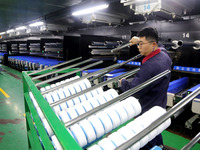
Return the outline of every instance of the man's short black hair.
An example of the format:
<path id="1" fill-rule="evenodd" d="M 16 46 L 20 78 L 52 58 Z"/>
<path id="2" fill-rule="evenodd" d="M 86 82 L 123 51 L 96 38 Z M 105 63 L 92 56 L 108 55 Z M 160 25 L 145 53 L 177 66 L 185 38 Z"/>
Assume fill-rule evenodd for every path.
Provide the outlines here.
<path id="1" fill-rule="evenodd" d="M 156 41 L 154 42 L 158 43 L 158 34 L 157 30 L 151 27 L 146 27 L 148 28 L 145 28 L 138 32 L 137 36 L 140 37 L 147 37 L 145 38 L 149 41 Z"/>

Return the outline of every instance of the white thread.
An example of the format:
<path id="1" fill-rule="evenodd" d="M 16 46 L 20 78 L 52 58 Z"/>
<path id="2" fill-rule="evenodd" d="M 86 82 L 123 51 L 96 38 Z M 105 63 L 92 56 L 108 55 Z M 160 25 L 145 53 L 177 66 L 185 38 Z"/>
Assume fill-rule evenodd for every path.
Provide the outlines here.
<path id="1" fill-rule="evenodd" d="M 98 117 L 98 118 L 102 123 L 104 127 L 105 131 L 105 133 L 106 133 L 110 132 L 113 128 L 112 122 L 111 121 L 107 114 L 104 112 L 100 112 L 95 115 Z"/>
<path id="2" fill-rule="evenodd" d="M 71 125 L 70 130 L 73 135 L 73 136 L 80 146 L 83 147 L 86 145 L 87 145 L 87 140 L 85 135 L 81 128 L 78 124 L 76 124 L 72 126 Z"/>
<path id="3" fill-rule="evenodd" d="M 89 122 L 88 120 L 81 120 L 83 121 L 79 122 L 80 127 L 81 125 L 82 131 L 83 129 L 87 139 L 88 144 L 89 143 L 93 142 L 96 138 L 96 135 L 94 130 L 92 126 Z"/>
<path id="4" fill-rule="evenodd" d="M 100 105 L 98 101 L 94 96 L 92 99 L 88 100 L 88 103 L 89 101 L 93 108 L 99 107 L 98 106 Z"/>
<path id="5" fill-rule="evenodd" d="M 70 120 L 69 116 L 65 110 L 61 111 L 58 113 L 59 118 L 65 123 L 67 123 L 69 120 L 70 122 Z"/>
<path id="6" fill-rule="evenodd" d="M 97 139 L 98 138 L 104 135 L 105 131 L 103 126 L 101 122 L 96 115 L 93 115 L 89 117 L 88 120 L 93 126 L 96 134 Z"/>
<path id="7" fill-rule="evenodd" d="M 99 146 L 95 144 L 96 145 L 94 145 L 87 149 L 88 150 L 102 150 Z"/>
<path id="8" fill-rule="evenodd" d="M 128 119 L 128 115 L 124 108 L 119 104 L 121 103 L 119 103 L 115 105 L 114 106 L 113 108 L 117 111 L 120 116 L 121 123 L 119 124 L 121 124 L 125 123 Z"/>
<path id="9" fill-rule="evenodd" d="M 114 150 L 116 147 L 111 141 L 110 139 L 106 138 L 103 139 L 98 142 L 98 145 L 103 148 L 103 150 Z"/>
<path id="10" fill-rule="evenodd" d="M 75 107 L 71 107 L 66 110 L 68 112 L 70 119 L 74 119 L 74 118 L 78 117 L 78 115 L 74 108 Z"/>
<path id="11" fill-rule="evenodd" d="M 53 136 L 54 134 L 54 133 L 51 128 L 49 124 L 46 119 L 42 119 L 43 125 L 46 130 L 47 134 L 48 132 L 49 137 Z"/>
<path id="12" fill-rule="evenodd" d="M 119 126 L 121 122 L 120 118 L 116 111 L 115 112 L 115 108 L 114 110 L 111 106 L 110 108 L 104 110 L 105 114 L 106 112 L 107 114 L 111 119 L 113 124 L 113 128 L 115 128 Z"/>
<path id="13" fill-rule="evenodd" d="M 113 144 L 114 142 L 117 147 L 126 141 L 123 136 L 120 136 L 122 135 L 117 132 L 116 132 L 112 133 L 112 134 L 108 136 L 108 140 L 109 138 L 112 142 L 113 140 Z"/>
<path id="14" fill-rule="evenodd" d="M 63 150 L 63 149 L 58 140 L 56 136 L 54 135 L 50 138 L 52 139 L 52 143 L 54 143 L 54 148 L 57 150 Z"/>
<path id="15" fill-rule="evenodd" d="M 81 115 L 85 113 L 86 112 L 82 105 L 83 104 L 79 104 L 74 107 L 78 114 L 79 115 Z"/>
<path id="16" fill-rule="evenodd" d="M 85 101 L 81 103 L 83 107 L 86 111 L 87 112 L 91 110 L 92 110 L 92 105 L 88 102 L 90 101 Z"/>

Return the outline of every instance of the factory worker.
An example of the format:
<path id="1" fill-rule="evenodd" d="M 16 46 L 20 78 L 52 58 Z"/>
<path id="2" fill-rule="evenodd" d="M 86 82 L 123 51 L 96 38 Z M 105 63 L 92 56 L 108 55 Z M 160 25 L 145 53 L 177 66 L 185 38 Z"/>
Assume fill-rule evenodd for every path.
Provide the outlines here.
<path id="1" fill-rule="evenodd" d="M 138 32 L 137 37 L 135 35 L 130 41 L 131 45 L 135 45 L 136 43 L 139 50 L 139 51 L 144 57 L 140 69 L 131 82 L 129 82 L 125 79 L 121 79 L 120 81 L 121 85 L 121 89 L 123 92 L 135 87 L 136 86 L 144 82 L 162 72 L 168 69 L 171 70 L 171 65 L 172 63 L 170 58 L 166 50 L 162 48 L 162 49 L 158 47 L 158 35 L 157 31 L 153 28 L 149 27 L 147 27 Z M 154 106 L 159 106 L 165 108 L 166 108 L 167 98 L 167 90 L 169 85 L 171 74 L 168 74 L 168 75 L 156 81 L 133 95 L 135 97 L 138 99 L 142 107 L 142 113 L 146 112 L 147 111 Z M 162 145 L 162 138 L 161 134 L 151 141 L 145 146 L 141 149 L 150 149 L 155 145 Z"/>

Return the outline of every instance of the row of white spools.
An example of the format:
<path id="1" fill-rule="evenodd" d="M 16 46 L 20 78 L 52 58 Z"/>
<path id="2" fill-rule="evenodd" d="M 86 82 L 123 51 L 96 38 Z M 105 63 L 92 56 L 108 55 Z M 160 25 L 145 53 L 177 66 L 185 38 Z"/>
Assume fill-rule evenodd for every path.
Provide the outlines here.
<path id="1" fill-rule="evenodd" d="M 116 128 L 127 121 L 140 114 L 141 112 L 141 107 L 137 99 L 130 97 L 126 99 L 102 110 L 86 119 L 83 120 L 67 129 L 68 131 L 81 147 L 87 147 L 91 143 L 99 139 L 104 135 Z M 89 92 L 52 108 L 59 119 L 66 123 L 82 114 L 83 114 L 96 107 L 105 103 L 118 96 L 118 94 L 113 88 L 105 92 L 100 88 Z M 140 119 L 146 113 L 139 117 L 124 127 L 118 130 L 117 132 L 110 135 L 97 143 L 99 144 L 88 148 L 92 150 L 100 148 L 101 149 L 113 149 L 120 145 L 117 141 L 124 142 L 134 136 L 150 124 L 154 118 L 156 118 L 154 114 L 150 114 L 148 121 Z M 56 90 L 44 95 L 44 99 L 45 98 L 49 104 L 55 102 L 86 89 L 91 87 L 90 82 L 86 79 L 80 81 Z M 55 149 L 61 150 L 62 148 L 59 142 L 47 121 L 45 118 L 32 93 L 30 92 L 30 96 L 41 120 L 53 144 Z M 80 77 L 76 76 L 71 78 L 64 81 L 59 82 L 50 86 L 47 86 L 44 88 L 39 89 L 43 91 L 76 79 Z M 149 142 L 153 138 L 146 137 L 142 139 L 142 142 L 137 142 L 133 148 L 137 150 Z M 170 122 L 168 120 L 168 123 L 153 132 L 154 137 L 163 131 Z M 137 127 L 132 131 L 137 130 L 135 133 L 130 132 L 130 136 L 121 134 L 123 132 L 126 134 L 129 130 L 133 129 L 126 126 L 132 127 L 132 123 L 133 127 Z M 112 146 L 107 143 L 109 141 L 114 144 Z M 164 109 L 160 108 L 160 112 L 164 112 Z M 155 111 L 150 111 L 150 113 L 155 113 Z M 132 122 L 137 122 L 140 124 L 134 123 L 134 124 Z M 120 139 L 123 136 L 124 140 Z M 160 116 L 156 113 L 157 117 Z M 119 137 L 116 140 L 115 137 Z"/>
<path id="2" fill-rule="evenodd" d="M 122 144 L 129 140 L 135 136 L 140 132 L 146 128 L 150 125 L 151 125 L 153 121 L 154 121 L 166 112 L 166 110 L 158 106 L 155 106 L 148 111 L 143 114 L 134 120 L 130 122 L 125 126 L 124 126 L 108 136 L 109 137 L 104 138 L 94 145 L 87 149 L 90 150 L 113 150 Z M 147 144 L 147 143 L 153 139 L 170 125 L 171 121 L 169 118 L 168 120 L 167 120 L 152 131 L 144 137 L 130 147 L 130 150 L 137 150 L 141 148 Z"/>

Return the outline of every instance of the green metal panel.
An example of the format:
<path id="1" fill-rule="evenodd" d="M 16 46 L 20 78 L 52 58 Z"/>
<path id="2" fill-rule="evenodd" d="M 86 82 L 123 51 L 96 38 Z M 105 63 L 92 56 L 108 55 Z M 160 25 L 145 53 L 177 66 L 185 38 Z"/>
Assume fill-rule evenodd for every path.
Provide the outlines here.
<path id="1" fill-rule="evenodd" d="M 31 100 L 29 95 L 29 91 L 31 91 L 32 92 L 40 107 L 48 122 L 63 148 L 65 150 L 82 150 L 82 149 L 78 144 L 72 137 L 68 131 L 67 130 L 63 122 L 61 122 L 55 114 L 51 107 L 50 107 L 48 103 L 41 94 L 41 93 L 37 88 L 34 83 L 31 79 L 28 74 L 28 72 L 23 72 L 24 88 L 25 93 L 24 94 L 26 102 L 26 113 L 30 114 L 31 113 L 36 127 L 37 127 L 38 132 L 43 143 L 44 148 L 49 150 L 52 149 L 52 145 L 50 140 L 48 137 L 47 133 L 46 133 L 41 121 L 40 120 L 36 110 Z M 31 126 L 26 129 L 30 128 L 30 132 L 28 132 L 29 141 L 31 146 L 34 144 L 38 145 L 38 142 L 41 147 L 41 145 L 37 135 L 37 137 L 36 138 L 35 133 L 37 131 L 32 131 L 32 126 L 34 127 L 33 123 Z M 111 133 L 117 130 L 125 125 L 132 120 L 130 120 L 117 128 L 113 131 Z M 28 124 L 30 124 L 31 120 L 28 120 Z M 34 147 L 31 147 L 31 149 L 35 149 L 35 145 Z M 94 144 L 98 142 L 98 141 L 94 143 L 92 144 Z M 80 71 L 78 74 L 80 75 Z M 33 139 L 37 138 L 37 140 Z M 73 70 L 74 69 L 70 70 L 73 71 Z"/>
<path id="2" fill-rule="evenodd" d="M 25 108 L 26 110 L 26 114 L 30 115 L 31 113 L 33 118 L 42 142 L 45 149 L 49 149 L 48 150 L 53 148 L 53 144 L 48 144 L 51 142 L 49 138 L 47 138 L 47 133 L 46 133 L 41 121 L 40 120 L 36 110 L 33 105 L 28 93 L 30 91 L 32 92 L 37 102 L 43 113 L 54 133 L 58 139 L 64 150 L 82 150 L 82 149 L 78 144 L 71 136 L 70 134 L 65 127 L 65 125 L 60 121 L 51 108 L 48 103 L 41 94 L 41 93 L 37 88 L 27 73 L 28 72 L 22 72 L 23 76 L 24 94 L 26 102 Z M 31 147 L 33 143 L 37 145 L 39 143 L 34 141 L 36 140 L 32 140 L 36 138 L 32 126 L 34 126 L 33 123 L 30 126 L 31 121 L 28 119 L 27 121 L 28 127 L 31 131 L 31 134 L 28 130 L 28 136 L 30 141 Z M 33 149 L 33 147 L 30 148 Z"/>
<path id="3" fill-rule="evenodd" d="M 31 113 L 34 123 L 36 126 L 41 139 L 45 149 L 52 150 L 54 149 L 45 130 L 39 117 L 35 108 L 34 107 L 33 103 L 32 103 L 28 93 L 25 93 L 25 97 L 26 101 Z M 30 117 L 30 113 L 29 115 L 27 111 L 26 114 L 28 114 Z M 35 136 L 34 138 L 36 138 Z"/>
<path id="4" fill-rule="evenodd" d="M 38 138 L 37 132 L 33 124 L 34 124 L 29 113 L 26 113 L 26 118 L 28 125 L 30 129 L 31 130 L 27 131 L 28 137 L 28 139 L 31 145 L 30 147 L 33 149 L 41 150 L 43 149 Z"/>

